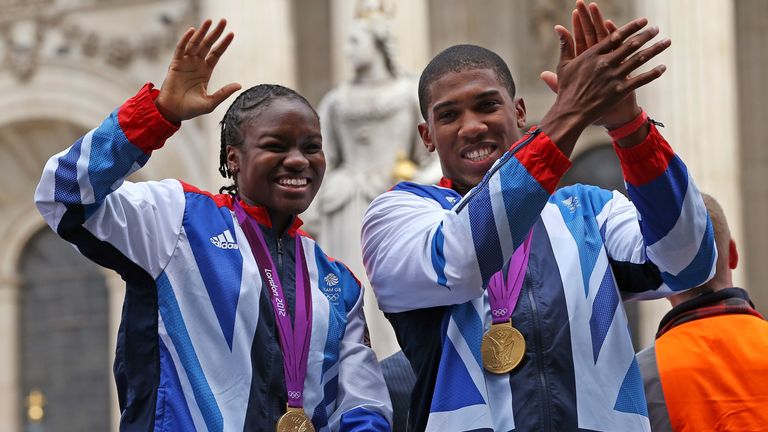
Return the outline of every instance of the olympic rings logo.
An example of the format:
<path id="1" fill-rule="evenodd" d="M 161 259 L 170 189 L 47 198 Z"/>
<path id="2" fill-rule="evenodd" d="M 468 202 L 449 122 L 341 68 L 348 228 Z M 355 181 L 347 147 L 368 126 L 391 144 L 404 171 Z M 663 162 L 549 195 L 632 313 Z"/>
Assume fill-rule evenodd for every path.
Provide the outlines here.
<path id="1" fill-rule="evenodd" d="M 327 293 L 325 294 L 329 301 L 330 301 L 334 302 L 339 300 L 339 294 L 337 293 Z"/>
<path id="2" fill-rule="evenodd" d="M 302 394 L 300 391 L 288 391 L 288 395 L 290 399 L 297 399 L 301 398 Z"/>
<path id="3" fill-rule="evenodd" d="M 506 315 L 508 313 L 508 309 L 506 308 L 500 308 L 502 309 L 498 309 L 492 310 L 492 314 L 494 317 L 498 317 Z"/>

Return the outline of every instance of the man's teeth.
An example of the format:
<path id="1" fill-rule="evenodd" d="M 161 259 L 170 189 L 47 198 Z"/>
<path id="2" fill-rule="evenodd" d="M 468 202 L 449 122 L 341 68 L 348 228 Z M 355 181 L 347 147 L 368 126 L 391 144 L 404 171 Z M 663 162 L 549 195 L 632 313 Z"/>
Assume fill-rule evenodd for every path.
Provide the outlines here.
<path id="1" fill-rule="evenodd" d="M 492 149 L 490 148 L 481 148 L 483 149 L 474 150 L 468 153 L 464 156 L 465 159 L 469 159 L 470 160 L 475 161 L 483 159 L 492 153 Z"/>
<path id="2" fill-rule="evenodd" d="M 280 178 L 278 181 L 279 184 L 285 186 L 303 186 L 307 185 L 307 179 L 305 178 Z"/>

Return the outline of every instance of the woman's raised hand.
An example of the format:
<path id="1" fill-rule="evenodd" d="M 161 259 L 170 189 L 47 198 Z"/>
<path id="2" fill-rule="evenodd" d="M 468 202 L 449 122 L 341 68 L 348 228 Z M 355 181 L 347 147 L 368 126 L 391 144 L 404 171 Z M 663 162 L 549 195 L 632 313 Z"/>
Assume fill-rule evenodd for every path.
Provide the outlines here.
<path id="1" fill-rule="evenodd" d="M 176 123 L 213 111 L 219 104 L 242 87 L 237 83 L 227 84 L 211 94 L 208 93 L 208 85 L 214 68 L 220 58 L 234 38 L 234 34 L 230 32 L 221 38 L 226 26 L 226 20 L 220 20 L 209 34 L 212 22 L 207 18 L 198 29 L 190 28 L 184 33 L 177 45 L 159 94 L 155 101 L 159 111 L 169 122 Z"/>

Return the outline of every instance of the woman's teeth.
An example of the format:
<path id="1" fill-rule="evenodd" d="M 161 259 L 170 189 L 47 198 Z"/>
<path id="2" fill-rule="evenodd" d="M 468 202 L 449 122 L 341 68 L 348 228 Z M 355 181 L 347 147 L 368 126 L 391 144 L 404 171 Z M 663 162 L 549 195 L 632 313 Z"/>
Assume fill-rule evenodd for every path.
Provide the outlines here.
<path id="1" fill-rule="evenodd" d="M 299 187 L 304 186 L 308 183 L 306 178 L 280 178 L 277 183 L 283 186 L 294 186 Z"/>

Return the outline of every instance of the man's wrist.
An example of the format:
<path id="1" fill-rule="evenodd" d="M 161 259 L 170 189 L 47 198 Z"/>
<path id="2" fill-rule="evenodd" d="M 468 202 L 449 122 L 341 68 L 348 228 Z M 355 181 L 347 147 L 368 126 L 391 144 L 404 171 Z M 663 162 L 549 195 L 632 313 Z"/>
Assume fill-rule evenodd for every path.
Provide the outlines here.
<path id="1" fill-rule="evenodd" d="M 636 102 L 631 104 L 627 103 L 625 107 L 624 104 L 619 104 L 622 106 L 615 107 L 611 111 L 610 117 L 612 121 L 599 124 L 599 126 L 605 127 L 607 129 L 611 130 L 616 129 L 628 123 L 640 115 L 643 110 Z"/>
<path id="2" fill-rule="evenodd" d="M 570 157 L 576 142 L 578 138 L 587 126 L 589 125 L 589 121 L 584 119 L 583 113 L 579 112 L 568 112 L 557 109 L 554 106 L 542 119 L 539 124 L 539 128 L 548 135 L 551 140 L 562 152 L 566 157 Z"/>
<path id="3" fill-rule="evenodd" d="M 631 135 L 639 130 L 648 121 L 648 117 L 645 111 L 641 109 L 639 113 L 631 120 L 623 124 L 616 127 L 606 127 L 608 135 L 615 141 L 619 141 Z"/>

